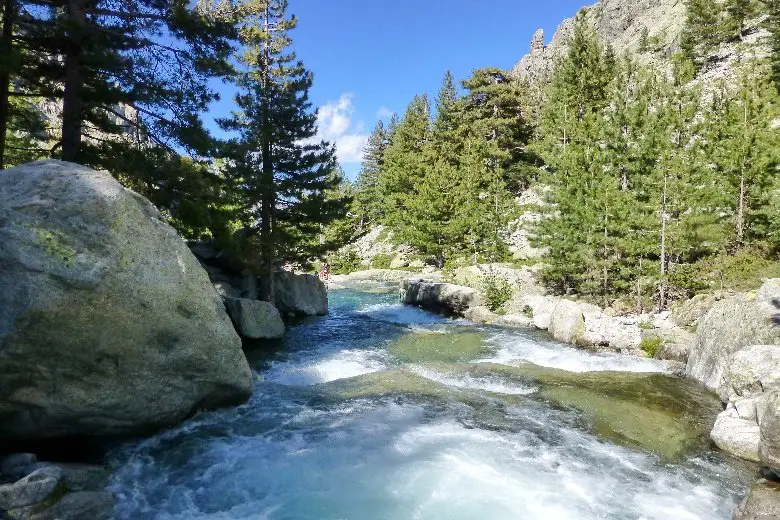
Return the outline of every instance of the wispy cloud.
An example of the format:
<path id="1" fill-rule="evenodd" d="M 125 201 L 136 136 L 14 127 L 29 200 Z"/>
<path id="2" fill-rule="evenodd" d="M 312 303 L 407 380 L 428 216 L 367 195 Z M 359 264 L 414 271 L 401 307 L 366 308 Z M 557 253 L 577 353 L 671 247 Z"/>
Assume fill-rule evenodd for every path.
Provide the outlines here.
<path id="1" fill-rule="evenodd" d="M 389 108 L 383 105 L 378 110 L 376 114 L 379 119 L 387 119 L 391 118 L 394 114 L 394 112 Z"/>
<path id="2" fill-rule="evenodd" d="M 343 164 L 358 163 L 362 160 L 362 153 L 368 139 L 368 135 L 364 131 L 362 122 L 353 123 L 353 118 L 355 110 L 353 104 L 354 94 L 345 92 L 337 101 L 330 101 L 320 108 L 318 114 L 318 124 L 319 132 L 317 138 L 335 143 L 337 150 L 337 158 Z"/>

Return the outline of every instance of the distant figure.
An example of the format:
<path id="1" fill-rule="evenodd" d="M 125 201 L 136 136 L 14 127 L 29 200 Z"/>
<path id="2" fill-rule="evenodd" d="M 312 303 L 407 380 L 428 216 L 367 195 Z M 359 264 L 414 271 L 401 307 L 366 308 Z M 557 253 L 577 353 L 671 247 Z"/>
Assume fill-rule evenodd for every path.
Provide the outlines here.
<path id="1" fill-rule="evenodd" d="M 327 284 L 327 280 L 328 282 L 330 278 L 330 268 L 328 263 L 324 263 L 322 267 L 322 269 L 320 273 L 320 279 Z"/>
<path id="2" fill-rule="evenodd" d="M 294 268 L 293 264 L 292 263 L 288 261 L 283 266 L 283 270 L 289 272 L 293 272 Z"/>

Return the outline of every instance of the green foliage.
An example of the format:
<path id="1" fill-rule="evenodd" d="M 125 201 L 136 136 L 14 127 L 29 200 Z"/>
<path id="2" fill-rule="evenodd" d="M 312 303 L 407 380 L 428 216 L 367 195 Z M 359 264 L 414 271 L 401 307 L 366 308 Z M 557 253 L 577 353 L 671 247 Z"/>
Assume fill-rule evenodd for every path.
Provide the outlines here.
<path id="1" fill-rule="evenodd" d="M 372 259 L 371 263 L 371 267 L 375 269 L 390 269 L 392 260 L 394 259 L 394 255 L 390 254 L 378 254 Z"/>
<path id="2" fill-rule="evenodd" d="M 493 271 L 489 270 L 480 278 L 480 286 L 488 308 L 493 312 L 497 312 L 501 309 L 503 305 L 511 299 L 513 293 L 511 285 L 502 277 Z"/>
<path id="3" fill-rule="evenodd" d="M 659 351 L 663 347 L 664 343 L 662 339 L 658 337 L 646 337 L 641 339 L 640 345 L 640 349 L 647 353 L 651 358 L 655 358 Z"/>
<path id="4" fill-rule="evenodd" d="M 361 269 L 361 261 L 356 252 L 350 248 L 346 248 L 346 249 L 333 253 L 327 257 L 327 261 L 330 266 L 331 273 L 336 274 L 348 274 L 357 271 Z"/>

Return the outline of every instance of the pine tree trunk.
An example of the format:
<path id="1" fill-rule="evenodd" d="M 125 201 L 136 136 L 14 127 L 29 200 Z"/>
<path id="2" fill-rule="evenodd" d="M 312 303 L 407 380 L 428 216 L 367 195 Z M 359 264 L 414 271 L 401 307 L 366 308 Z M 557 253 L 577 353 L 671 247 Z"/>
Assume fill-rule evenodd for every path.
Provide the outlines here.
<path id="1" fill-rule="evenodd" d="M 740 179 L 740 190 L 737 221 L 737 230 L 736 228 L 738 245 L 740 249 L 744 242 L 744 222 L 745 200 L 745 178 L 744 165 L 743 163 Z"/>
<path id="2" fill-rule="evenodd" d="M 81 57 L 80 32 L 83 28 L 83 24 L 85 20 L 84 9 L 84 0 L 68 0 L 68 15 L 71 23 L 76 29 L 78 38 L 71 34 L 68 40 L 68 47 L 65 58 L 65 69 L 62 130 L 62 159 L 65 161 L 76 162 L 81 146 L 81 134 L 83 118 L 82 111 L 81 84 L 82 80 L 81 73 Z"/>
<path id="3" fill-rule="evenodd" d="M 10 64 L 6 62 L 0 71 L 0 170 L 4 169 L 5 163 L 5 150 L 9 116 L 10 76 Z M 15 0 L 3 0 L 3 22 L 0 37 L 0 56 L 10 59 L 12 50 L 13 26 L 16 14 L 16 4 Z"/>
<path id="4" fill-rule="evenodd" d="M 261 104 L 262 124 L 263 128 L 262 135 L 261 210 L 261 234 L 260 283 L 258 296 L 260 300 L 269 302 L 273 304 L 275 300 L 274 259 L 275 248 L 273 232 L 273 218 L 275 198 L 274 175 L 271 140 L 270 122 L 269 120 L 270 104 L 268 100 L 270 84 L 270 51 L 268 39 L 263 45 L 261 70 L 263 75 L 263 91 Z M 264 31 L 269 35 L 269 21 L 270 15 L 269 6 L 267 3 L 264 21 Z"/>
<path id="5" fill-rule="evenodd" d="M 666 305 L 666 275 L 667 257 L 666 249 L 667 213 L 667 201 L 668 179 L 665 172 L 664 177 L 663 198 L 661 214 L 662 223 L 661 228 L 661 241 L 660 264 L 660 285 L 659 310 L 663 310 Z"/>

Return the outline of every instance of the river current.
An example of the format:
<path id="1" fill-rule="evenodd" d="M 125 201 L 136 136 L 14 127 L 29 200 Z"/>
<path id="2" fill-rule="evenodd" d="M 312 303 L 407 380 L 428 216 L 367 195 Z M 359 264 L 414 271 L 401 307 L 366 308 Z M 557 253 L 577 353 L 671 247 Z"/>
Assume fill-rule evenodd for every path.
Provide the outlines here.
<path id="1" fill-rule="evenodd" d="M 370 284 L 358 289 L 331 291 L 329 316 L 294 324 L 273 354 L 260 348 L 247 350 L 257 378 L 252 399 L 242 407 L 200 414 L 179 427 L 150 438 L 119 447 L 109 455 L 113 476 L 109 487 L 117 496 L 117 519 L 389 520 L 608 519 L 730 519 L 735 505 L 748 488 L 750 470 L 714 451 L 700 434 L 698 425 L 712 418 L 690 419 L 690 428 L 678 430 L 676 421 L 666 424 L 659 408 L 635 409 L 633 401 L 622 401 L 613 409 L 611 397 L 634 391 L 633 376 L 666 393 L 681 384 L 663 374 L 667 369 L 662 362 L 610 355 L 590 354 L 546 339 L 532 332 L 480 327 L 397 304 L 397 291 Z M 599 378 L 611 370 L 625 373 L 607 384 Z M 692 413 L 683 405 L 678 416 L 688 421 Z M 684 396 L 699 394 L 686 387 Z"/>

